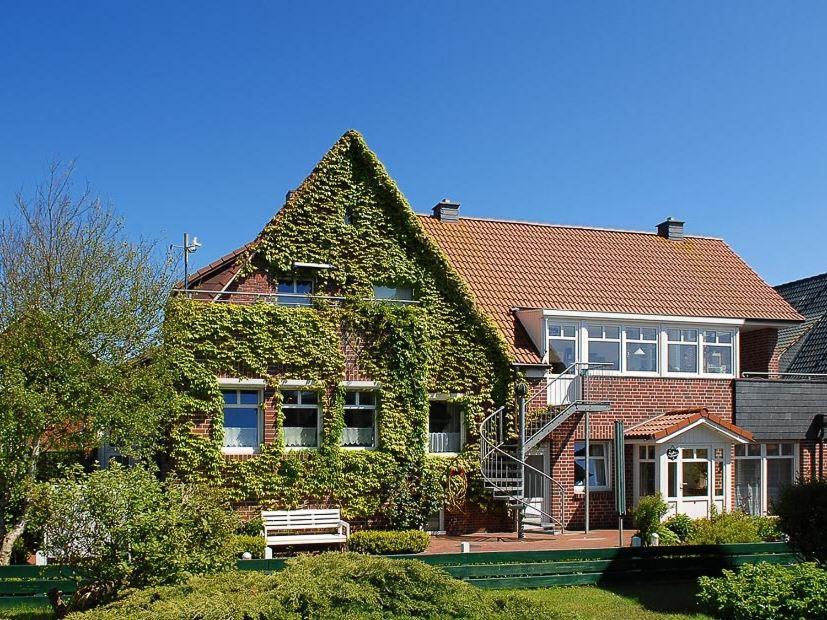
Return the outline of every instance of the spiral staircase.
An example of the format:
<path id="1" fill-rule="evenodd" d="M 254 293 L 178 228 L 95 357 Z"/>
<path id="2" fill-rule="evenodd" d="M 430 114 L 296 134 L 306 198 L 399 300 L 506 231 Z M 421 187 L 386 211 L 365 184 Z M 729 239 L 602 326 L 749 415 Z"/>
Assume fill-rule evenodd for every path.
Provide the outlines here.
<path id="1" fill-rule="evenodd" d="M 564 531 L 567 519 L 566 508 L 566 487 L 547 473 L 527 463 L 530 451 L 567 420 L 579 413 L 607 411 L 610 403 L 587 400 L 587 377 L 600 373 L 600 369 L 584 363 L 576 363 L 550 378 L 530 395 L 520 398 L 518 417 L 511 414 L 501 407 L 485 418 L 479 426 L 480 446 L 480 467 L 483 483 L 495 499 L 504 501 L 519 514 L 519 531 L 536 531 L 555 533 Z M 537 503 L 534 491 L 538 486 L 545 487 L 546 502 Z"/>

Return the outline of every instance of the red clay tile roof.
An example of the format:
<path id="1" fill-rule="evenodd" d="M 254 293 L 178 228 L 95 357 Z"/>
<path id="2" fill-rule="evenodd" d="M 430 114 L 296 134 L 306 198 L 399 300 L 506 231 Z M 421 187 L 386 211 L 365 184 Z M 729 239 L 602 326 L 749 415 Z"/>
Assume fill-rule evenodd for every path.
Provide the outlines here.
<path id="1" fill-rule="evenodd" d="M 671 411 L 656 416 L 648 420 L 627 429 L 624 434 L 627 439 L 647 439 L 656 441 L 680 431 L 701 419 L 704 419 L 737 435 L 748 441 L 753 441 L 753 434 L 725 420 L 719 416 L 712 414 L 705 408 L 698 407 Z"/>
<path id="2" fill-rule="evenodd" d="M 539 361 L 536 350 L 525 335 L 521 334 L 511 310 L 516 307 L 635 314 L 793 321 L 799 321 L 803 318 L 774 290 L 768 285 L 721 239 L 688 236 L 679 241 L 666 239 L 654 233 L 633 232 L 468 218 L 445 222 L 431 216 L 420 215 L 419 219 L 428 234 L 445 253 L 469 286 L 481 308 L 492 318 L 512 345 L 518 362 L 535 363 Z"/>

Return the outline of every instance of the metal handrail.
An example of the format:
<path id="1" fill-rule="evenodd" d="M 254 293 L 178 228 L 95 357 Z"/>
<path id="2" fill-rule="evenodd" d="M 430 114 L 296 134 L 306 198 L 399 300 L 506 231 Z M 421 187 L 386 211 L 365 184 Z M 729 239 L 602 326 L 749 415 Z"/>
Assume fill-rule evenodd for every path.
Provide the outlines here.
<path id="1" fill-rule="evenodd" d="M 779 372 L 766 372 L 748 371 L 741 373 L 743 378 L 764 378 L 771 380 L 775 378 L 782 379 L 786 377 L 813 381 L 816 380 L 827 380 L 827 373 L 801 373 Z"/>
<path id="2" fill-rule="evenodd" d="M 480 425 L 480 446 L 481 476 L 490 488 L 508 496 L 512 500 L 536 511 L 547 518 L 551 523 L 555 523 L 565 530 L 565 486 L 546 473 L 530 465 L 502 449 L 503 441 L 492 440 L 489 434 L 489 429 L 493 426 L 495 437 L 498 424 L 497 418 L 502 418 L 505 407 L 501 407 L 485 418 Z M 560 499 L 560 514 L 559 518 L 532 504 L 526 500 L 523 494 L 525 490 L 525 482 L 524 473 L 525 469 L 535 472 L 551 483 L 557 488 Z M 520 495 L 516 495 L 511 491 L 500 485 L 496 481 L 515 477 L 508 469 L 508 465 L 519 467 L 519 477 L 522 488 Z"/>
<path id="3" fill-rule="evenodd" d="M 201 289 L 186 289 L 176 288 L 171 290 L 173 293 L 182 294 L 190 298 L 200 294 L 216 297 L 210 301 L 219 302 L 229 302 L 229 299 L 218 299 L 218 297 L 237 295 L 239 296 L 260 298 L 265 300 L 275 298 L 298 299 L 302 299 L 339 302 L 346 301 L 346 297 L 340 296 L 313 294 L 292 293 L 240 291 Z M 368 297 L 358 298 L 362 301 L 373 301 L 379 303 L 388 303 L 414 305 L 420 304 L 419 300 L 409 300 Z"/>

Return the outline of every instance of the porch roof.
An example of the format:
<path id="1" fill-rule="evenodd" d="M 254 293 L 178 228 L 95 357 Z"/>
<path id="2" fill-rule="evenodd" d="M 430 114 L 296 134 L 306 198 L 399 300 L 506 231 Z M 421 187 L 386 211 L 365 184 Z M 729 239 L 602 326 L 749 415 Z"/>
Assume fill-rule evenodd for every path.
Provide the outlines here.
<path id="1" fill-rule="evenodd" d="M 628 428 L 625 432 L 626 439 L 644 439 L 653 440 L 658 443 L 687 430 L 701 424 L 709 426 L 718 432 L 731 437 L 740 443 L 747 443 L 753 440 L 752 433 L 710 412 L 705 408 L 699 407 L 669 411 L 655 416 L 643 422 Z"/>

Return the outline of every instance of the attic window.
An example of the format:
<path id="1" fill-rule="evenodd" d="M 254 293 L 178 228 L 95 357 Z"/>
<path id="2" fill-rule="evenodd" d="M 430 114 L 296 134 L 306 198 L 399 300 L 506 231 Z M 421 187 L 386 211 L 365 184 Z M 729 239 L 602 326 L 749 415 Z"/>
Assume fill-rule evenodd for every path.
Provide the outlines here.
<path id="1" fill-rule="evenodd" d="M 411 287 L 395 287 L 379 285 L 374 285 L 373 288 L 374 298 L 380 300 L 411 301 L 413 300 L 413 291 Z"/>
<path id="2" fill-rule="evenodd" d="M 278 290 L 277 302 L 281 305 L 292 305 L 309 306 L 311 303 L 311 296 L 313 292 L 313 285 L 312 280 L 291 278 L 285 278 L 278 281 Z"/>

